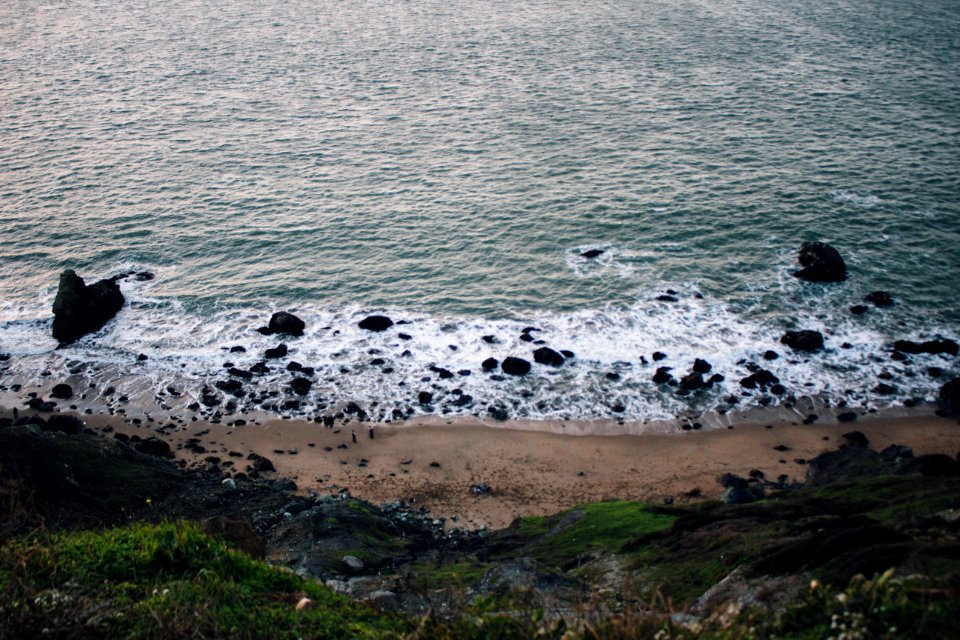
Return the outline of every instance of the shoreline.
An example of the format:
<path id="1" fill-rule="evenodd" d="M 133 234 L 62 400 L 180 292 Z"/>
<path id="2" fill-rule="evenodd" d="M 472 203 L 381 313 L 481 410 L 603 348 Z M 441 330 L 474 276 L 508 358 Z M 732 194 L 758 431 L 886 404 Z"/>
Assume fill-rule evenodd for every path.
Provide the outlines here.
<path id="1" fill-rule="evenodd" d="M 76 415 L 102 437 L 158 438 L 168 443 L 180 464 L 228 477 L 247 472 L 251 454 L 269 459 L 277 476 L 293 479 L 300 492 L 335 493 L 345 488 L 353 495 L 379 504 L 400 501 L 423 508 L 450 527 L 501 529 L 518 517 L 549 515 L 581 504 L 610 500 L 636 500 L 657 503 L 715 498 L 723 491 L 716 479 L 725 472 L 745 476 L 757 469 L 771 482 L 781 476 L 792 483 L 804 481 L 808 460 L 843 444 L 843 434 L 853 430 L 863 433 L 876 451 L 892 444 L 910 445 L 916 454 L 945 453 L 955 457 L 960 449 L 960 425 L 956 419 L 939 417 L 917 409 L 908 415 L 870 415 L 853 423 L 830 422 L 805 424 L 798 420 L 735 422 L 726 427 L 684 432 L 675 428 L 632 435 L 573 435 L 551 432 L 563 427 L 560 421 L 519 421 L 491 425 L 479 419 L 423 418 L 400 423 L 374 425 L 375 439 L 368 438 L 368 424 L 354 421 L 329 427 L 310 421 L 277 418 L 236 427 L 199 420 L 181 424 L 108 414 Z M 472 493 L 473 486 L 487 486 L 489 491 Z"/>

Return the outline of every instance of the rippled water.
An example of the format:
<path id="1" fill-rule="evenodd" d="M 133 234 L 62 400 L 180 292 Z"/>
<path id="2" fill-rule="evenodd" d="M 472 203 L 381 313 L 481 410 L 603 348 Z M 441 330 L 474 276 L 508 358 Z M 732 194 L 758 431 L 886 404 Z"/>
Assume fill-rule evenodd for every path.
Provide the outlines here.
<path id="1" fill-rule="evenodd" d="M 876 355 L 893 337 L 956 337 L 960 264 L 960 8 L 956 2 L 702 0 L 685 2 L 248 2 L 216 3 L 12 1 L 0 6 L 0 347 L 15 355 L 12 372 L 28 381 L 44 368 L 62 372 L 72 358 L 100 365 L 122 363 L 142 351 L 205 380 L 229 341 L 264 347 L 250 331 L 274 308 L 295 308 L 316 332 L 295 347 L 301 360 L 352 367 L 350 383 L 332 382 L 324 395 L 403 406 L 427 363 L 474 368 L 475 396 L 505 402 L 518 415 L 604 416 L 619 402 L 635 418 L 712 405 L 737 387 L 744 359 L 756 359 L 789 326 L 823 329 L 833 352 L 782 366 L 777 374 L 805 393 L 852 394 L 863 403 L 929 396 L 940 382 L 925 375 L 903 382 L 896 399 L 872 395 L 875 374 L 909 368 Z M 157 280 L 125 291 L 133 302 L 103 334 L 57 354 L 47 332 L 56 276 L 66 266 L 94 278 L 129 268 L 152 270 Z M 478 358 L 530 351 L 516 336 L 527 323 L 544 324 L 550 345 L 577 351 L 577 364 L 509 387 L 479 377 Z M 732 384 L 693 401 L 654 388 L 638 357 L 662 348 L 681 374 L 698 355 L 721 365 Z M 829 240 L 847 257 L 852 279 L 834 287 L 803 284 L 789 276 L 801 240 Z M 350 334 L 355 318 L 375 309 L 416 320 L 416 346 Z M 384 378 L 367 370 L 368 351 L 410 348 L 412 360 Z M 846 308 L 873 289 L 890 289 L 900 304 L 853 319 Z M 653 301 L 668 287 L 680 292 L 675 306 Z M 503 332 L 503 346 L 488 349 L 478 336 Z M 956 364 L 937 356 L 909 370 Z M 579 258 L 582 249 L 606 249 L 596 262 Z M 617 385 L 602 374 L 631 366 Z M 334 324 L 343 331 L 335 341 L 318 334 Z M 149 370 L 155 385 L 166 374 L 158 364 Z"/>

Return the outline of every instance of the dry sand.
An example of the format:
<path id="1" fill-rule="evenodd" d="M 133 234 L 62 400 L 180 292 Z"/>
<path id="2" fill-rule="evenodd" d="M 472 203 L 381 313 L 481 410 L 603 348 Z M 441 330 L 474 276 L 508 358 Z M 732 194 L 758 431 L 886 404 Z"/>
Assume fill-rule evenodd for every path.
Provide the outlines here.
<path id="1" fill-rule="evenodd" d="M 842 434 L 855 429 L 864 433 L 877 451 L 893 443 L 910 445 L 916 454 L 941 453 L 956 455 L 960 449 L 960 425 L 957 420 L 928 416 L 865 419 L 853 424 L 800 425 L 796 423 L 740 424 L 727 428 L 666 434 L 579 436 L 482 425 L 468 420 L 377 427 L 374 440 L 368 438 L 366 425 L 355 423 L 333 429 L 309 422 L 282 420 L 237 427 L 197 422 L 164 437 L 173 445 L 198 436 L 207 453 L 196 455 L 179 449 L 177 455 L 193 463 L 209 456 L 235 461 L 237 471 L 247 467 L 244 458 L 229 458 L 228 452 L 255 452 L 272 460 L 279 475 L 293 478 L 302 490 L 334 491 L 347 487 L 353 495 L 378 503 L 401 500 L 426 508 L 436 517 L 457 517 L 456 526 L 501 528 L 520 516 L 549 514 L 587 502 L 617 499 L 660 501 L 666 498 L 689 501 L 691 493 L 713 498 L 722 491 L 716 480 L 724 471 L 744 475 L 757 468 L 772 480 L 783 474 L 800 481 L 806 474 L 805 460 L 843 444 Z M 110 416 L 84 416 L 92 427 L 111 424 L 117 431 L 148 437 L 157 425 L 133 425 Z M 485 483 L 492 489 L 487 495 L 471 495 L 470 485 Z M 351 442 L 351 429 L 356 429 L 358 443 Z M 775 450 L 778 445 L 789 447 L 788 451 Z"/>

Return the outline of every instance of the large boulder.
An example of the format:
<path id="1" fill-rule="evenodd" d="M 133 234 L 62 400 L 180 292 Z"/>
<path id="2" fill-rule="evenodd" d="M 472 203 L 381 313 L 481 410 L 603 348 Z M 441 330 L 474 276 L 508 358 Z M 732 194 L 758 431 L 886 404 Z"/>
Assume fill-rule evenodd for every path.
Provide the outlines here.
<path id="1" fill-rule="evenodd" d="M 272 315 L 267 328 L 267 334 L 285 334 L 297 337 L 302 336 L 305 328 L 305 322 L 291 313 L 281 311 L 277 312 Z"/>
<path id="2" fill-rule="evenodd" d="M 115 281 L 105 279 L 88 286 L 84 282 L 73 270 L 69 269 L 61 273 L 58 291 L 53 304 L 54 316 L 52 334 L 62 346 L 73 342 L 86 334 L 99 330 L 120 311 L 125 301 L 118 285 Z"/>
<path id="3" fill-rule="evenodd" d="M 824 339 L 822 334 L 816 331 L 810 330 L 802 330 L 800 331 L 787 331 L 781 339 L 781 343 L 796 351 L 815 351 L 824 347 Z"/>
<path id="4" fill-rule="evenodd" d="M 554 366 L 559 366 L 564 363 L 565 359 L 560 353 L 548 347 L 540 347 L 533 352 L 533 356 L 536 363 Z"/>
<path id="5" fill-rule="evenodd" d="M 804 242 L 801 246 L 798 259 L 803 268 L 797 271 L 793 275 L 799 278 L 816 282 L 840 282 L 847 278 L 846 266 L 843 259 L 835 248 L 822 242 Z"/>

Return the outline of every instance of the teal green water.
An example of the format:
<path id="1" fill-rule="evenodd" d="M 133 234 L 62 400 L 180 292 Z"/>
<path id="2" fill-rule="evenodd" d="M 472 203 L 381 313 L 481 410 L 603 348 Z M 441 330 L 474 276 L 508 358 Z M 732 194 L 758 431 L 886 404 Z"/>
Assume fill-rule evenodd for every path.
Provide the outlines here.
<path id="1" fill-rule="evenodd" d="M 150 286 L 130 292 L 137 304 L 104 339 L 85 342 L 82 360 L 114 363 L 120 353 L 148 350 L 172 359 L 215 359 L 225 340 L 246 338 L 247 325 L 274 308 L 294 308 L 322 327 L 375 309 L 417 319 L 425 328 L 417 363 L 444 361 L 475 368 L 486 347 L 466 348 L 484 334 L 535 322 L 553 327 L 553 347 L 575 346 L 581 367 L 595 373 L 668 347 L 679 370 L 700 354 L 724 363 L 732 380 L 739 362 L 770 346 L 783 329 L 802 325 L 827 330 L 855 348 L 802 366 L 794 385 L 829 394 L 850 389 L 863 403 L 880 401 L 855 371 L 882 372 L 874 354 L 895 337 L 955 336 L 960 313 L 956 284 L 960 279 L 960 6 L 956 2 L 826 1 L 550 2 L 286 2 L 160 3 L 143 1 L 118 3 L 18 1 L 0 9 L 0 349 L 29 357 L 50 357 L 49 309 L 58 272 L 69 266 L 92 278 L 135 267 L 158 274 Z M 599 415 L 621 400 L 635 416 L 675 411 L 690 403 L 648 388 L 646 369 L 625 388 L 591 387 L 576 415 Z M 789 276 L 801 240 L 828 240 L 846 256 L 852 279 L 838 287 L 803 285 Z M 589 388 L 583 370 L 563 383 L 537 383 L 534 400 L 482 388 L 526 415 L 555 415 L 571 385 Z M 889 289 L 899 306 L 852 320 L 847 308 L 873 289 Z M 300 357 L 332 364 L 338 346 L 315 335 Z M 402 404 L 383 384 L 364 379 L 349 387 Z M 900 398 L 931 395 L 936 380 L 906 383 Z M 680 304 L 670 309 L 652 299 L 668 288 L 680 291 Z M 578 257 L 588 247 L 607 250 L 596 262 Z M 455 357 L 445 351 L 449 335 L 461 344 Z M 493 356 L 526 348 L 514 339 Z M 346 343 L 361 354 L 377 345 Z"/>

